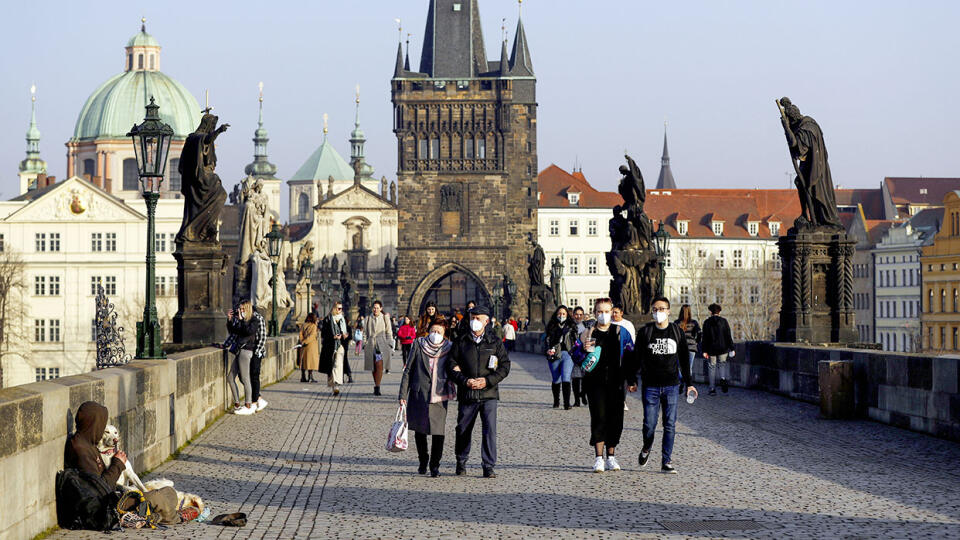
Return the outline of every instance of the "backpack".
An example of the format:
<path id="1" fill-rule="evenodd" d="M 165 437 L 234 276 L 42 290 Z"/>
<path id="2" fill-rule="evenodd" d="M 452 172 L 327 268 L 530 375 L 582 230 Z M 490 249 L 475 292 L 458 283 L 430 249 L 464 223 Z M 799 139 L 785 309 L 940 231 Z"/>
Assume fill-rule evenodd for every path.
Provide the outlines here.
<path id="1" fill-rule="evenodd" d="M 702 341 L 704 351 L 710 352 L 711 351 L 724 348 L 726 344 L 723 326 L 723 319 L 719 317 L 710 317 L 704 323 L 702 330 L 703 334 Z"/>
<path id="2" fill-rule="evenodd" d="M 77 469 L 66 469 L 57 473 L 55 485 L 57 521 L 60 528 L 74 530 L 78 529 L 106 531 L 117 528 L 119 517 L 116 510 L 120 497 L 117 491 L 99 476 Z"/>

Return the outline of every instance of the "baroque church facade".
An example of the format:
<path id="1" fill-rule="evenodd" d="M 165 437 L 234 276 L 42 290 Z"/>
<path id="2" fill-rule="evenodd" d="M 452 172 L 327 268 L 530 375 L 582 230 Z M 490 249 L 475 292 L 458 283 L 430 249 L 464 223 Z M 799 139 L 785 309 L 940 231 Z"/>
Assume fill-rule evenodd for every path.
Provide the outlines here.
<path id="1" fill-rule="evenodd" d="M 525 316 L 528 291 L 527 258 L 537 234 L 537 119 L 536 80 L 523 24 L 518 21 L 511 52 L 503 40 L 499 60 L 487 59 L 477 0 L 431 0 L 428 11 L 419 71 L 412 71 L 399 45 L 391 86 L 394 109 L 393 127 L 398 140 L 398 180 L 399 194 L 398 293 L 401 310 L 412 315 L 420 313 L 428 301 L 434 301 L 444 313 L 473 300 L 493 307 L 493 290 L 516 288 L 516 294 L 504 300 L 505 311 L 519 317 Z"/>

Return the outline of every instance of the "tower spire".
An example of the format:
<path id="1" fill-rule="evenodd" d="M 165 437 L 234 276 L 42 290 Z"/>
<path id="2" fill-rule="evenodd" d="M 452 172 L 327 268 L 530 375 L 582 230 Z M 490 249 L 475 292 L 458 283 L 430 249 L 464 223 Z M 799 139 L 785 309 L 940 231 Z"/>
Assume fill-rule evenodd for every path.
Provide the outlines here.
<path id="1" fill-rule="evenodd" d="M 404 70 L 408 72 L 411 70 L 410 65 L 409 53 L 410 41 L 412 34 L 408 32 L 407 35 L 406 46 L 406 50 L 404 64 Z"/>
<path id="2" fill-rule="evenodd" d="M 263 178 L 274 179 L 277 172 L 277 167 L 268 161 L 267 148 L 267 144 L 269 140 L 267 131 L 263 126 L 263 82 L 258 82 L 258 126 L 255 131 L 253 139 L 254 145 L 254 161 L 245 167 L 245 174 L 259 178 Z"/>
<path id="3" fill-rule="evenodd" d="M 39 145 L 41 135 L 37 126 L 36 115 L 36 86 L 31 84 L 31 117 L 29 126 L 26 135 L 26 158 L 20 162 L 19 168 L 19 172 L 21 180 L 21 194 L 30 189 L 36 189 L 36 178 L 38 174 L 46 173 L 47 167 L 46 162 L 41 159 Z"/>
<path id="4" fill-rule="evenodd" d="M 518 15 L 518 23 L 514 39 L 515 39 L 510 60 L 510 69 L 509 73 L 511 76 L 530 77 L 534 76 L 531 57 L 524 27 L 522 21 L 522 17 Z M 522 0 L 519 0 L 520 11 L 522 9 Z"/>
<path id="5" fill-rule="evenodd" d="M 661 189 L 670 190 L 677 189 L 677 185 L 673 176 L 670 164 L 670 159 L 668 151 L 666 126 L 667 128 L 667 123 L 665 120 L 664 125 L 664 138 L 663 151 L 661 161 L 661 169 L 656 188 Z"/>

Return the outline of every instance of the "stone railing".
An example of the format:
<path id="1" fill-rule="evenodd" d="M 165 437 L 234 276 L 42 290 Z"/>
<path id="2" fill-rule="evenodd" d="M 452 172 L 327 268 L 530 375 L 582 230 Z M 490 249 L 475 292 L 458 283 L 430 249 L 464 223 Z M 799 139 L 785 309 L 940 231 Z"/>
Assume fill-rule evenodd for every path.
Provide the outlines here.
<path id="1" fill-rule="evenodd" d="M 222 414 L 232 402 L 225 378 L 227 354 L 213 347 L 169 355 L 167 360 L 137 360 L 123 366 L 0 390 L 0 502 L 0 538 L 31 538 L 56 524 L 54 483 L 57 471 L 62 469 L 65 438 L 74 429 L 73 416 L 80 404 L 91 399 L 108 407 L 111 423 L 118 427 L 122 438 L 121 447 L 130 457 L 138 472 L 155 468 Z M 262 363 L 261 382 L 265 385 L 284 378 L 294 368 L 296 336 L 287 335 L 267 340 L 267 354 Z"/>

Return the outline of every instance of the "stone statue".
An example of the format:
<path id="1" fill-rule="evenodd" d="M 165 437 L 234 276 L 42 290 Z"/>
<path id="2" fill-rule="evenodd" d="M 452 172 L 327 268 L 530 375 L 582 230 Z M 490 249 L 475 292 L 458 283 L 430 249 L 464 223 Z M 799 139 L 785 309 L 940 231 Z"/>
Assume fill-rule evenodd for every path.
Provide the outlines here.
<path id="1" fill-rule="evenodd" d="M 333 198 L 334 194 L 334 179 L 332 175 L 330 175 L 329 177 L 328 175 L 327 194 L 327 199 L 329 199 Z"/>
<path id="2" fill-rule="evenodd" d="M 322 272 L 327 270 L 329 264 L 329 260 L 327 256 L 328 255 L 324 255 L 320 262 L 320 269 Z"/>
<path id="3" fill-rule="evenodd" d="M 799 110 L 788 97 L 784 97 L 776 101 L 781 112 L 781 119 L 791 156 L 791 160 L 797 175 L 795 182 L 798 189 L 802 213 L 796 224 L 800 230 L 808 224 L 813 227 L 843 228 L 838 215 L 834 190 L 823 134 L 817 122 L 811 117 L 802 115 Z"/>
<path id="4" fill-rule="evenodd" d="M 391 271 L 392 267 L 391 260 L 389 253 L 385 255 L 384 267 L 384 271 L 387 272 Z"/>
<path id="5" fill-rule="evenodd" d="M 387 199 L 388 193 L 388 184 L 387 180 L 385 176 L 384 175 L 381 179 L 381 186 L 380 184 L 381 190 L 381 196 L 383 199 Z"/>
<path id="6" fill-rule="evenodd" d="M 362 228 L 357 230 L 357 232 L 352 235 L 352 246 L 353 250 L 362 250 L 364 246 L 363 243 L 363 232 Z"/>
<path id="7" fill-rule="evenodd" d="M 182 180 L 181 192 L 184 197 L 184 209 L 182 225 L 176 237 L 176 242 L 217 242 L 221 215 L 227 196 L 220 179 L 215 170 L 217 160 L 215 152 L 215 139 L 229 128 L 229 124 L 223 124 L 217 127 L 218 117 L 207 112 L 202 116 L 198 129 L 187 137 L 180 157 L 178 169 Z"/>
<path id="8" fill-rule="evenodd" d="M 263 180 L 255 180 L 250 176 L 242 182 L 242 190 L 240 199 L 242 206 L 242 214 L 240 232 L 240 248 L 237 263 L 243 265 L 252 257 L 268 259 L 266 235 L 269 231 L 268 198 L 263 192 Z"/>
<path id="9" fill-rule="evenodd" d="M 339 278 L 342 294 L 341 300 L 344 307 L 344 312 L 348 312 L 355 302 L 355 285 L 348 274 L 347 264 L 344 263 L 340 270 Z"/>
<path id="10" fill-rule="evenodd" d="M 394 273 L 398 273 L 399 265 L 399 259 L 398 257 L 394 259 L 393 264 L 393 271 Z"/>
<path id="11" fill-rule="evenodd" d="M 620 166 L 619 171 L 623 176 L 618 186 L 618 191 L 625 201 L 624 208 L 630 211 L 635 211 L 638 215 L 643 212 L 643 206 L 645 202 L 645 187 L 642 175 L 638 167 L 634 161 L 629 155 L 625 155 L 628 164 Z"/>
<path id="12" fill-rule="evenodd" d="M 397 185 L 395 181 L 391 181 L 390 186 L 390 202 L 393 203 L 397 203 Z"/>
<path id="13" fill-rule="evenodd" d="M 304 264 L 308 261 L 312 262 L 314 254 L 314 246 L 312 240 L 307 240 L 300 249 L 297 262 L 297 270 L 301 279 L 305 279 L 305 273 Z"/>
<path id="14" fill-rule="evenodd" d="M 341 270 L 340 264 L 338 258 L 339 257 L 335 254 L 332 259 L 330 266 L 331 273 L 332 272 L 337 272 Z"/>
<path id="15" fill-rule="evenodd" d="M 543 249 L 536 241 L 531 238 L 533 245 L 533 252 L 528 258 L 528 270 L 531 289 L 536 286 L 540 286 L 544 285 L 544 275 L 545 255 Z"/>

